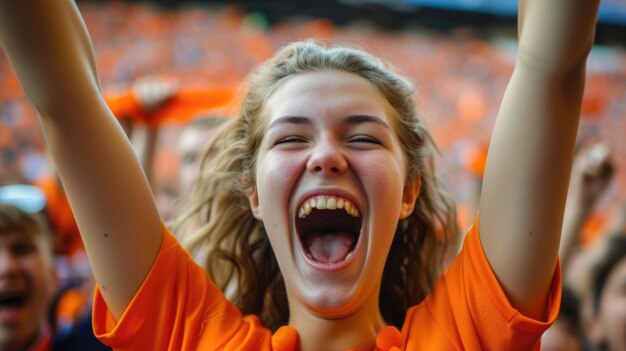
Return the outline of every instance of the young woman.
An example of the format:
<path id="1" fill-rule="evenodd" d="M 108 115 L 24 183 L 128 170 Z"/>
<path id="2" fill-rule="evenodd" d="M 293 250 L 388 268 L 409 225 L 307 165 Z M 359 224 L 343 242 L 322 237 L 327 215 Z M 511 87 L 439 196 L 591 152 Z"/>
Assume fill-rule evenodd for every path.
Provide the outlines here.
<path id="1" fill-rule="evenodd" d="M 591 46 L 599 1 L 582 0 L 524 1 L 520 3 L 518 60 L 498 115 L 485 174 L 479 217 L 468 235 L 461 253 L 432 289 L 446 244 L 453 239 L 448 206 L 431 171 L 428 139 L 410 101 L 411 87 L 368 55 L 349 49 L 325 49 L 310 43 L 296 43 L 282 50 L 252 77 L 240 113 L 216 139 L 197 187 L 198 197 L 190 211 L 206 216 L 206 226 L 198 231 L 203 238 L 184 239 L 208 251 L 212 268 L 220 257 L 233 264 L 215 269 L 216 280 L 224 287 L 232 277 L 240 309 L 228 302 L 202 269 L 192 261 L 161 222 L 146 181 L 133 152 L 102 98 L 89 39 L 74 3 L 67 1 L 0 1 L 0 39 L 25 91 L 40 114 L 45 133 L 82 233 L 98 284 L 93 323 L 102 340 L 116 349 L 171 349 L 306 350 L 385 349 L 429 350 L 450 349 L 521 350 L 538 349 L 539 337 L 558 312 L 560 275 L 556 261 L 584 81 L 586 58 Z M 243 317 L 240 311 L 257 313 L 271 328 L 288 323 L 273 335 L 254 314 Z M 402 324 L 400 332 L 388 324 Z"/>

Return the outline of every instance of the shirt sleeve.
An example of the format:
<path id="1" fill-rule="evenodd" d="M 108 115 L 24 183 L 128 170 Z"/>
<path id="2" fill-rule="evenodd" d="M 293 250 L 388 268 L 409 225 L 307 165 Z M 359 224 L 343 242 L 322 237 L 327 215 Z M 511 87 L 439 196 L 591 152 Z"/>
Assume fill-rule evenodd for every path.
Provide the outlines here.
<path id="1" fill-rule="evenodd" d="M 225 350 L 243 347 L 251 350 L 258 349 L 261 344 L 269 344 L 271 333 L 261 326 L 260 320 L 253 316 L 242 316 L 238 308 L 226 299 L 223 294 L 209 278 L 204 269 L 195 263 L 189 255 L 177 242 L 173 235 L 165 227 L 163 239 L 157 258 L 151 270 L 120 319 L 116 322 L 113 318 L 97 286 L 93 309 L 93 325 L 96 336 L 105 344 L 117 350 L 190 350 L 203 349 L 208 350 L 221 349 Z"/>
<path id="2" fill-rule="evenodd" d="M 450 267 L 437 282 L 431 294 L 421 303 L 408 311 L 403 334 L 403 339 L 407 350 L 429 349 L 440 350 L 539 350 L 541 334 L 553 323 L 558 315 L 561 296 L 561 275 L 558 261 L 546 300 L 546 320 L 536 320 L 522 314 L 511 305 L 489 264 L 481 244 L 476 221 L 468 231 L 462 251 Z"/>

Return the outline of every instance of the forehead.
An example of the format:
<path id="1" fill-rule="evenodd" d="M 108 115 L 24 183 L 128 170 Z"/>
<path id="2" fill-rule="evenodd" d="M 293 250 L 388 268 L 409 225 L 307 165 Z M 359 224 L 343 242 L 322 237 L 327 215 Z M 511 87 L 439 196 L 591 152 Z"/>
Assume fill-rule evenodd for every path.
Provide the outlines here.
<path id="1" fill-rule="evenodd" d="M 266 112 L 268 113 L 270 122 L 274 119 L 284 115 L 305 116 L 324 116 L 359 115 L 373 115 L 383 117 L 389 122 L 390 117 L 393 113 L 393 109 L 390 104 L 374 85 L 364 78 L 355 74 L 345 72 L 329 71 L 312 72 L 289 77 L 275 92 L 268 101 Z"/>
<path id="2" fill-rule="evenodd" d="M 17 243 L 40 243 L 45 241 L 40 233 L 33 233 L 32 231 L 11 229 L 4 231 L 0 231 L 0 247 L 8 246 Z"/>

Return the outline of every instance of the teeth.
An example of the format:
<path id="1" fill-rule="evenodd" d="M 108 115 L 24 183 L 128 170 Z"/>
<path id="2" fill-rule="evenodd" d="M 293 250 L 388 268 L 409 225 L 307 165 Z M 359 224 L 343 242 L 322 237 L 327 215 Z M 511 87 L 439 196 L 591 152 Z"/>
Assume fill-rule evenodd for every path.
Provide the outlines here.
<path id="1" fill-rule="evenodd" d="M 326 204 L 327 208 L 332 210 L 336 209 L 336 202 L 337 202 L 335 197 L 329 197 Z"/>
<path id="2" fill-rule="evenodd" d="M 327 205 L 326 206 L 327 201 L 326 200 L 323 196 L 319 196 L 317 199 L 316 209 L 326 209 Z"/>
<path id="3" fill-rule="evenodd" d="M 357 208 L 350 200 L 340 197 L 334 196 L 318 195 L 306 201 L 298 211 L 298 218 L 304 218 L 310 214 L 313 209 L 328 209 L 332 210 L 339 209 L 343 209 L 347 213 L 354 217 L 359 217 L 360 214 Z"/>
<path id="4" fill-rule="evenodd" d="M 339 198 L 337 201 L 337 208 L 339 209 L 343 209 L 344 207 L 344 200 L 343 198 Z"/>

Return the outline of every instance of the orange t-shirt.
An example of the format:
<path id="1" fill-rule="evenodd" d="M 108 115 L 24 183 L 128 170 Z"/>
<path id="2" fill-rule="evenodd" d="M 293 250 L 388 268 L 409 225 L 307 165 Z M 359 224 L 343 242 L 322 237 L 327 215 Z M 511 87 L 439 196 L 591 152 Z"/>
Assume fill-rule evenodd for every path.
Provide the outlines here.
<path id="1" fill-rule="evenodd" d="M 112 318 L 97 288 L 94 304 L 93 326 L 97 337 L 105 344 L 117 350 L 264 350 L 284 351 L 293 350 L 297 342 L 297 332 L 289 327 L 280 328 L 274 335 L 262 325 L 256 316 L 242 316 L 237 307 L 230 303 L 213 283 L 201 266 L 197 265 L 167 229 L 155 264 L 117 324 Z M 463 249 L 451 266 L 438 281 L 433 290 L 423 302 L 409 309 L 401 333 L 389 327 L 382 330 L 376 341 L 380 350 L 538 350 L 541 335 L 557 317 L 560 300 L 561 274 L 557 264 L 547 301 L 548 321 L 537 321 L 523 315 L 511 306 L 490 267 L 482 248 L 475 224 L 467 235 Z"/>

